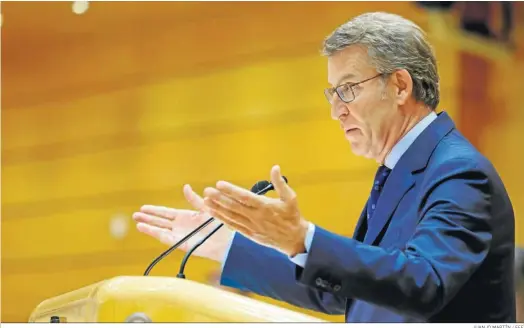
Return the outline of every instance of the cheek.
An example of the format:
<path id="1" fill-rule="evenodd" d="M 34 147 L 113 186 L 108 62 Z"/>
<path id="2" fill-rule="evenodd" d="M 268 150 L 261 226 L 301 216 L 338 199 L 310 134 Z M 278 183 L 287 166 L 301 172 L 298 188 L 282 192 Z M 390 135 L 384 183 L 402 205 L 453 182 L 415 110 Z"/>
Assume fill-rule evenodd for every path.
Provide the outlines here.
<path id="1" fill-rule="evenodd" d="M 359 122 L 363 131 L 363 134 L 375 140 L 378 140 L 382 138 L 390 121 L 390 115 L 392 111 L 387 101 L 381 101 L 380 98 L 374 97 L 370 97 L 367 99 L 361 99 L 362 101 L 357 104 L 353 110 L 355 117 Z"/>
<path id="2" fill-rule="evenodd" d="M 374 99 L 366 98 L 362 97 L 359 102 L 354 104 L 354 108 L 352 109 L 353 115 L 357 120 L 360 124 L 362 128 L 368 132 L 375 129 L 373 128 L 376 126 L 377 116 L 376 110 L 378 103 Z"/>

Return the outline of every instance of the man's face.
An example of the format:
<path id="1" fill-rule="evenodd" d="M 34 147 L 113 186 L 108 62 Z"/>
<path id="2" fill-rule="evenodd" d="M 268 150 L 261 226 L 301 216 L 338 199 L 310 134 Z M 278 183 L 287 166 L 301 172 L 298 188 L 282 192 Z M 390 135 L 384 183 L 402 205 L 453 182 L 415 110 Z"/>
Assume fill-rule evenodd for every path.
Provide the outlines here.
<path id="1" fill-rule="evenodd" d="M 389 82 L 385 86 L 380 77 L 378 77 L 353 87 L 355 99 L 348 103 L 343 102 L 335 93 L 332 104 L 331 111 L 332 118 L 339 121 L 347 139 L 350 143 L 352 150 L 356 155 L 374 158 L 383 151 L 388 131 L 393 123 L 398 121 L 399 111 L 393 95 L 395 91 Z M 334 87 L 350 82 L 355 83 L 374 77 L 378 74 L 375 68 L 369 64 L 367 50 L 358 46 L 350 46 L 334 54 L 328 58 L 328 81 Z"/>

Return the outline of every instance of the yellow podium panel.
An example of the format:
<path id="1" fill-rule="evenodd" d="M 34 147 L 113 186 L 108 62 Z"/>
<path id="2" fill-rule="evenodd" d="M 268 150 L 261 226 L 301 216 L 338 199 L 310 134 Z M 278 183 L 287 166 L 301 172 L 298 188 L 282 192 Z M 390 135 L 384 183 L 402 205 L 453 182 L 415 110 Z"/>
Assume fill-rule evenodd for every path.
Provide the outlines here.
<path id="1" fill-rule="evenodd" d="M 44 301 L 35 308 L 28 322 L 181 322 L 324 322 L 317 318 L 269 304 L 240 295 L 196 282 L 177 278 L 165 277 L 122 276 L 99 282 L 89 286 L 54 297 Z"/>

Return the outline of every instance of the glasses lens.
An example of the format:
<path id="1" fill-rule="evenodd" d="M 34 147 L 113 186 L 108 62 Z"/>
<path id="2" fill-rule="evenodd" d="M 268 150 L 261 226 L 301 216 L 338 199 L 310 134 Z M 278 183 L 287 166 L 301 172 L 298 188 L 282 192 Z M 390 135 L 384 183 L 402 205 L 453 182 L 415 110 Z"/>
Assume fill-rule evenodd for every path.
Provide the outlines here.
<path id="1" fill-rule="evenodd" d="M 332 88 L 328 88 L 324 90 L 324 94 L 326 98 L 329 103 L 332 103 L 334 91 Z"/>
<path id="2" fill-rule="evenodd" d="M 342 101 L 347 102 L 345 103 L 350 102 L 353 100 L 354 96 L 352 90 L 350 86 L 346 84 L 347 85 L 342 85 L 337 88 L 337 91 Z"/>

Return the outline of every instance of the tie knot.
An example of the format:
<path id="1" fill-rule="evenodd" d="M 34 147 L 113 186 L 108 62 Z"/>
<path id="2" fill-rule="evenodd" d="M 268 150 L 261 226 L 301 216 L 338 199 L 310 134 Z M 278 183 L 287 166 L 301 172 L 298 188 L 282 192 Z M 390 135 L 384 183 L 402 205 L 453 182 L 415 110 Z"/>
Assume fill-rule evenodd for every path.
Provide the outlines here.
<path id="1" fill-rule="evenodd" d="M 385 183 L 385 182 L 391 171 L 392 170 L 383 165 L 381 165 L 378 169 L 376 174 L 375 177 L 374 186 L 380 188 L 382 188 Z"/>

